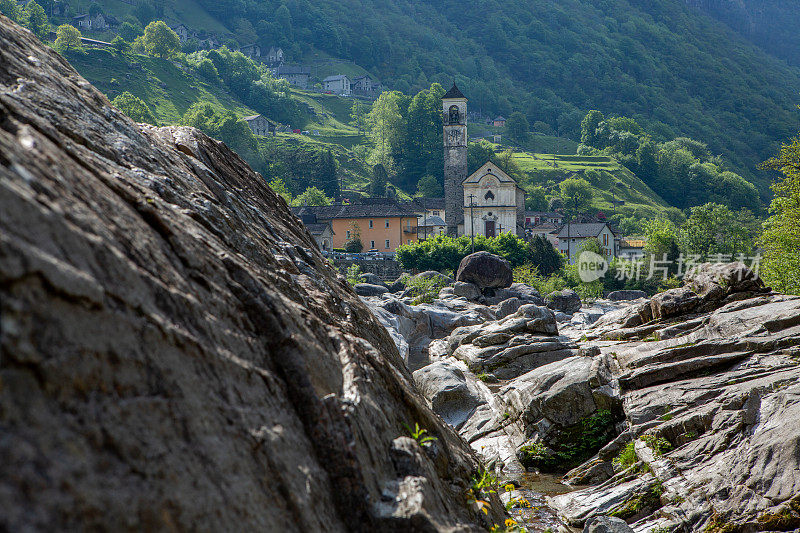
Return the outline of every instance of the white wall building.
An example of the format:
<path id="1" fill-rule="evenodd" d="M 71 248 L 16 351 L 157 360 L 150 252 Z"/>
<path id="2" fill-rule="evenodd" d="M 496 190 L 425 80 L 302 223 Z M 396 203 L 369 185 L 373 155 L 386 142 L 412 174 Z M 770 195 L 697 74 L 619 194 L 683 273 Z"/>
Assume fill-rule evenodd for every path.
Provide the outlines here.
<path id="1" fill-rule="evenodd" d="M 609 262 L 619 256 L 619 244 L 620 240 L 606 223 L 568 223 L 563 226 L 558 234 L 558 250 L 567 256 L 570 263 L 575 263 L 580 252 L 581 246 L 589 239 L 595 238 L 599 241 L 605 257 Z"/>
<path id="2" fill-rule="evenodd" d="M 463 235 L 482 235 L 493 238 L 503 233 L 512 233 L 524 238 L 524 192 L 513 179 L 491 162 L 487 162 L 463 182 L 464 216 Z"/>
<path id="3" fill-rule="evenodd" d="M 340 95 L 347 95 L 351 94 L 351 80 L 345 75 L 336 75 L 327 77 L 323 81 L 323 90 L 332 92 L 332 93 Z"/>

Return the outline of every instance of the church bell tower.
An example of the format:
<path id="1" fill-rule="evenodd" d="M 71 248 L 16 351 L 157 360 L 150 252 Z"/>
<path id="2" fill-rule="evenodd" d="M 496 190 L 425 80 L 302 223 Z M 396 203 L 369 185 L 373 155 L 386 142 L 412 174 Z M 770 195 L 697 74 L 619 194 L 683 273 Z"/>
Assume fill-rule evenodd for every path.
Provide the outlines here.
<path id="1" fill-rule="evenodd" d="M 463 223 L 463 209 L 464 195 L 462 185 L 467 176 L 467 128 L 466 124 L 467 110 L 467 99 L 461 92 L 454 83 L 452 88 L 442 97 L 443 111 L 444 171 L 445 217 L 448 235 L 454 237 L 458 236 L 458 224 Z"/>

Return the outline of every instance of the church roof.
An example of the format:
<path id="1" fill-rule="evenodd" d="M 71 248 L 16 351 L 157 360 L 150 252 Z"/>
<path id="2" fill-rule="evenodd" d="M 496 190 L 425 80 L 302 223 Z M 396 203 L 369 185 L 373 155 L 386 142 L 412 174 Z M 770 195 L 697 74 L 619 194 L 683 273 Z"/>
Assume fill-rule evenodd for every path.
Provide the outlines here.
<path id="1" fill-rule="evenodd" d="M 462 185 L 479 183 L 484 176 L 491 175 L 498 179 L 499 182 L 504 183 L 512 183 L 519 187 L 514 179 L 495 165 L 492 161 L 488 161 L 469 176 L 462 181 Z"/>
<path id="2" fill-rule="evenodd" d="M 463 94 L 458 88 L 454 81 L 452 88 L 448 91 L 445 94 L 442 98 L 445 99 L 467 99 Z"/>

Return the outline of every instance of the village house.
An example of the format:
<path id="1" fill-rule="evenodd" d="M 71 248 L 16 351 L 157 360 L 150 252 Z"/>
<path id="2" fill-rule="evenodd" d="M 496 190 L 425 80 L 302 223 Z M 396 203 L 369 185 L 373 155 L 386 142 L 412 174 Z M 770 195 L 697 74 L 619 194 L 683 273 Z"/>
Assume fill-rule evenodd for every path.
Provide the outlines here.
<path id="1" fill-rule="evenodd" d="M 277 67 L 283 65 L 284 61 L 284 53 L 282 49 L 274 47 L 270 47 L 265 59 L 268 66 L 272 68 Z"/>
<path id="2" fill-rule="evenodd" d="M 318 247 L 322 251 L 333 251 L 334 234 L 330 220 L 321 223 L 317 218 L 315 214 L 311 213 L 306 213 L 300 216 L 302 222 L 314 239 Z"/>
<path id="3" fill-rule="evenodd" d="M 530 238 L 539 237 L 543 237 L 546 239 L 557 249 L 559 248 L 559 242 L 558 235 L 561 228 L 561 224 L 555 224 L 548 222 L 544 222 L 539 224 L 526 227 L 526 236 Z"/>
<path id="4" fill-rule="evenodd" d="M 447 228 L 446 224 L 442 218 L 438 216 L 433 216 L 429 217 L 425 217 L 422 219 L 418 219 L 418 240 L 426 240 L 428 238 L 446 234 Z"/>
<path id="5" fill-rule="evenodd" d="M 79 15 L 72 18 L 71 25 L 83 31 L 91 30 L 96 31 L 102 31 L 108 29 L 110 26 L 105 16 L 101 13 L 97 13 L 93 18 L 88 14 Z"/>
<path id="6" fill-rule="evenodd" d="M 193 31 L 192 32 L 185 24 L 181 23 L 170 27 L 178 36 L 181 43 L 184 43 L 195 36 Z"/>
<path id="7" fill-rule="evenodd" d="M 403 205 L 414 211 L 417 215 L 417 223 L 420 234 L 420 240 L 424 240 L 428 237 L 446 233 L 446 225 L 444 221 L 445 213 L 444 209 L 445 201 L 444 197 L 432 198 L 418 197 Z"/>
<path id="8" fill-rule="evenodd" d="M 501 116 L 497 116 L 499 117 L 494 118 L 491 124 L 495 127 L 505 127 L 506 123 L 506 119 Z"/>
<path id="9" fill-rule="evenodd" d="M 282 65 L 274 69 L 274 75 L 279 78 L 287 80 L 292 85 L 305 90 L 308 86 L 308 82 L 310 77 L 310 68 L 299 66 Z"/>
<path id="10" fill-rule="evenodd" d="M 276 134 L 277 127 L 276 123 L 259 114 L 259 115 L 248 116 L 243 119 L 248 125 L 254 134 L 262 136 L 272 135 Z"/>
<path id="11" fill-rule="evenodd" d="M 242 47 L 239 50 L 242 54 L 252 59 L 257 60 L 261 57 L 261 47 L 257 44 L 253 43 Z"/>
<path id="12" fill-rule="evenodd" d="M 525 213 L 525 223 L 526 227 L 539 225 L 540 224 L 547 223 L 560 226 L 562 223 L 564 217 L 561 213 L 555 212 L 527 211 Z"/>
<path id="13" fill-rule="evenodd" d="M 327 76 L 323 81 L 323 90 L 327 92 L 331 92 L 338 95 L 351 95 L 351 80 L 345 75 L 339 75 Z"/>
<path id="14" fill-rule="evenodd" d="M 373 96 L 380 93 L 382 87 L 380 82 L 374 81 L 368 74 L 363 76 L 355 77 L 352 81 L 351 89 L 354 94 L 369 96 Z"/>
<path id="15" fill-rule="evenodd" d="M 644 257 L 645 253 L 644 248 L 647 242 L 645 239 L 623 239 L 620 241 L 619 252 L 619 257 L 632 261 L 638 260 Z"/>
<path id="16" fill-rule="evenodd" d="M 603 255 L 609 261 L 619 256 L 620 239 L 607 223 L 600 222 L 593 223 L 568 223 L 563 226 L 558 234 L 558 248 L 561 253 L 566 255 L 570 263 L 575 263 L 580 252 L 582 246 L 588 239 L 597 239 L 603 251 Z"/>
<path id="17" fill-rule="evenodd" d="M 198 45 L 201 49 L 208 50 L 216 49 L 220 47 L 220 42 L 214 35 L 210 35 L 205 37 L 198 40 Z"/>
<path id="18" fill-rule="evenodd" d="M 399 204 L 395 200 L 383 198 L 366 198 L 359 204 L 340 204 L 319 207 L 307 206 L 293 208 L 293 213 L 302 219 L 312 214 L 316 218 L 316 223 L 331 223 L 333 248 L 344 248 L 347 242 L 359 237 L 363 245 L 363 251 L 374 250 L 389 254 L 394 253 L 400 244 L 410 244 L 417 241 L 418 230 L 416 212 Z"/>

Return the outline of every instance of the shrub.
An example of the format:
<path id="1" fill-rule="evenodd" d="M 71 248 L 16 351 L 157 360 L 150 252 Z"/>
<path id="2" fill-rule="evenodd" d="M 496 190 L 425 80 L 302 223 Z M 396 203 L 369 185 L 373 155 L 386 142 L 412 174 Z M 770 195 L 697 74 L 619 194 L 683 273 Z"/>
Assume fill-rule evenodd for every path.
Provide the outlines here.
<path id="1" fill-rule="evenodd" d="M 439 278 L 424 278 L 417 276 L 404 276 L 403 278 L 407 288 L 411 290 L 412 298 L 412 305 L 417 305 L 423 303 L 433 303 L 434 299 L 438 296 L 439 291 L 446 285 L 446 282 Z"/>
<path id="2" fill-rule="evenodd" d="M 360 277 L 362 273 L 359 265 L 354 263 L 347 268 L 346 275 L 347 280 L 351 285 L 355 285 L 362 282 Z"/>
<path id="3" fill-rule="evenodd" d="M 349 253 L 361 253 L 363 249 L 363 244 L 360 238 L 355 238 L 346 242 L 344 250 Z"/>

